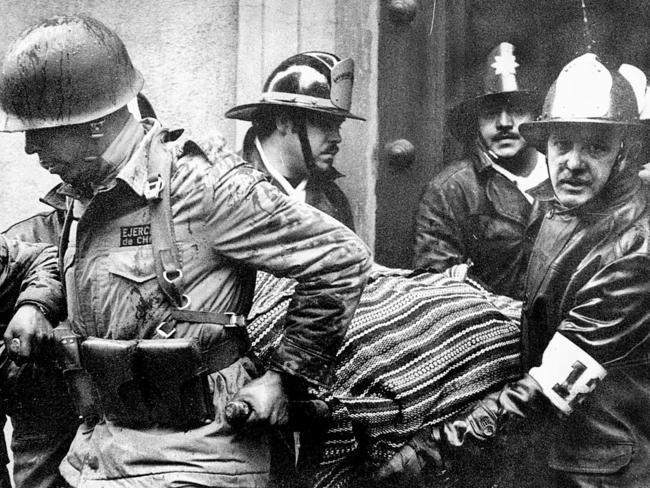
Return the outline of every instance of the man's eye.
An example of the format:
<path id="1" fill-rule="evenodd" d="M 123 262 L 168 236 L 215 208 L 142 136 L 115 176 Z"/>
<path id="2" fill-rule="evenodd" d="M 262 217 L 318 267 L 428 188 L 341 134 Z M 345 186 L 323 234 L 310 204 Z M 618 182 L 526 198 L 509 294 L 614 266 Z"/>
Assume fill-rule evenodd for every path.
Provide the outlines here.
<path id="1" fill-rule="evenodd" d="M 502 110 L 502 106 L 496 105 L 487 104 L 482 106 L 479 115 L 484 118 L 490 119 L 500 114 Z"/>
<path id="2" fill-rule="evenodd" d="M 608 152 L 609 148 L 605 145 L 598 143 L 593 143 L 587 146 L 590 153 L 595 154 L 602 154 Z"/>
<path id="3" fill-rule="evenodd" d="M 510 109 L 510 114 L 514 117 L 524 117 L 532 113 L 532 111 L 530 111 L 523 107 L 512 107 L 514 108 Z"/>

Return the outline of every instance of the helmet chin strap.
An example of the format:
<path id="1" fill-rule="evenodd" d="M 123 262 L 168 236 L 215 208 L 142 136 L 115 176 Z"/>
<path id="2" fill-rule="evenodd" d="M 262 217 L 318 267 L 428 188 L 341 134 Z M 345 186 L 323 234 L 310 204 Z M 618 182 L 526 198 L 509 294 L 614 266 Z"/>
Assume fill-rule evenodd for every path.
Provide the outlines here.
<path id="1" fill-rule="evenodd" d="M 306 116 L 301 114 L 296 121 L 296 127 L 306 168 L 309 175 L 312 175 L 318 172 L 318 168 L 315 163 L 313 154 L 307 134 L 306 125 Z"/>
<path id="2" fill-rule="evenodd" d="M 507 167 L 509 162 L 516 159 L 519 155 L 521 151 L 520 151 L 514 156 L 510 158 L 506 158 L 498 156 L 495 152 L 488 148 L 482 136 L 477 136 L 479 146 L 482 151 L 486 153 L 493 163 L 497 164 L 503 167 Z"/>
<path id="3" fill-rule="evenodd" d="M 99 177 L 99 161 L 101 157 L 100 151 L 98 146 L 100 141 L 105 135 L 105 126 L 106 118 L 102 118 L 88 123 L 87 125 L 89 133 L 90 142 L 88 146 L 88 155 L 82 158 L 85 163 L 96 165 L 95 171 Z M 82 182 L 70 182 L 75 189 L 90 199 L 93 193 L 92 186 L 91 187 L 92 181 L 89 179 Z"/>
<path id="4" fill-rule="evenodd" d="M 97 147 L 99 142 L 105 135 L 104 130 L 104 126 L 107 118 L 102 118 L 88 123 L 89 133 L 90 131 L 90 137 L 92 141 L 94 146 Z M 88 162 L 92 162 L 97 161 L 100 157 L 100 155 L 91 155 L 84 157 L 84 161 Z M 100 151 L 95 151 L 96 153 Z"/>

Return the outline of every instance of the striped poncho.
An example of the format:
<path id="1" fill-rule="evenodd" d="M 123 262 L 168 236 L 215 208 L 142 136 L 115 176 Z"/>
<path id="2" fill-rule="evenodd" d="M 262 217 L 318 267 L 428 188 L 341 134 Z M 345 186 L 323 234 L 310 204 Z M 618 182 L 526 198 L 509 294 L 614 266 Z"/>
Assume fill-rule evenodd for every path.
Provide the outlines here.
<path id="1" fill-rule="evenodd" d="M 460 412 L 487 392 L 519 375 L 519 302 L 490 294 L 478 285 L 465 278 L 467 266 L 456 266 L 444 274 L 422 273 L 375 267 L 336 359 L 336 380 L 327 398 L 333 417 L 322 446 L 321 460 L 313 486 L 328 488 L 354 486 L 356 477 L 387 460 L 423 425 L 436 424 Z M 258 279 L 249 329 L 254 348 L 263 359 L 280 339 L 284 316 L 295 285 L 291 280 L 277 278 L 261 273 Z"/>

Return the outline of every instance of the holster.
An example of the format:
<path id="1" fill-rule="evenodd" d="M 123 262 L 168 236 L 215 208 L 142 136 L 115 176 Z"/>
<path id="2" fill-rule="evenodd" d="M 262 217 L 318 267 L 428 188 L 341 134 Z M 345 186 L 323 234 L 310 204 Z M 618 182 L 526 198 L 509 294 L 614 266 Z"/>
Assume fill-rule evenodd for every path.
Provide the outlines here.
<path id="1" fill-rule="evenodd" d="M 214 419 L 215 412 L 208 381 L 208 370 L 204 363 L 197 340 L 185 339 L 168 339 L 166 340 L 151 340 L 141 341 L 138 345 L 138 368 L 153 421 L 164 424 L 185 424 L 190 425 L 208 422 Z"/>
<path id="2" fill-rule="evenodd" d="M 139 384 L 135 367 L 136 353 L 138 342 L 134 340 L 113 340 L 91 337 L 82 342 L 82 350 L 83 364 L 90 375 L 98 391 L 103 413 L 108 420 L 125 424 L 133 424 L 149 421 L 149 413 L 146 407 L 142 390 Z"/>
<path id="3" fill-rule="evenodd" d="M 87 422 L 95 422 L 104 415 L 108 420 L 124 425 L 156 424 L 187 427 L 213 421 L 215 414 L 212 393 L 209 383 L 209 374 L 228 367 L 244 355 L 250 344 L 245 327 L 239 324 L 225 325 L 203 322 L 200 337 L 138 340 L 118 340 L 90 337 L 85 339 L 66 328 L 59 327 L 55 330 L 57 357 L 79 415 Z M 186 313 L 180 319 L 201 323 L 194 319 L 213 318 L 214 314 L 203 316 L 201 312 Z"/>
<path id="4" fill-rule="evenodd" d="M 82 364 L 80 345 L 83 339 L 68 328 L 60 326 L 54 329 L 55 349 L 58 364 L 61 369 L 76 410 L 79 416 L 89 423 L 96 423 L 101 415 L 97 391 L 90 376 Z"/>
<path id="5" fill-rule="evenodd" d="M 180 339 L 128 341 L 103 339 L 91 337 L 82 343 L 83 362 L 99 393 L 100 402 L 105 418 L 121 425 L 146 425 L 155 424 L 179 426 L 190 426 L 211 421 L 214 417 L 214 408 L 208 381 L 208 373 L 196 340 Z"/>

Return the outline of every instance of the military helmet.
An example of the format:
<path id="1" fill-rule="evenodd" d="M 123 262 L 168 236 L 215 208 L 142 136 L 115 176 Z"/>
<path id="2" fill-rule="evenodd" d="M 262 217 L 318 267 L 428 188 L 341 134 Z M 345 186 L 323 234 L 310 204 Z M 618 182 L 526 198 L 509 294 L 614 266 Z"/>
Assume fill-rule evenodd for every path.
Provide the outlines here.
<path id="1" fill-rule="evenodd" d="M 86 16 L 74 15 L 53 17 L 25 30 L 9 48 L 5 56 L 0 77 L 0 131 L 10 132 L 86 123 L 108 115 L 134 99 L 143 86 L 143 77 L 133 66 L 123 43 L 115 33 L 97 20 Z"/>
<path id="2" fill-rule="evenodd" d="M 340 60 L 336 55 L 318 51 L 311 51 L 292 56 L 282 62 L 266 80 L 261 97 L 256 101 L 236 106 L 227 111 L 225 115 L 228 118 L 250 121 L 258 110 L 268 106 L 285 106 L 314 111 L 336 116 L 361 120 L 365 119 L 350 112 L 354 74 L 354 61 L 350 58 Z"/>
<path id="3" fill-rule="evenodd" d="M 540 150 L 545 150 L 550 130 L 576 124 L 618 127 L 625 129 L 629 132 L 639 134 L 643 131 L 643 125 L 639 119 L 639 107 L 635 93 L 630 83 L 620 72 L 607 69 L 594 53 L 587 53 L 573 60 L 563 68 L 558 77 L 550 88 L 545 100 L 541 116 L 535 121 L 521 124 L 520 131 L 526 140 Z"/>
<path id="4" fill-rule="evenodd" d="M 517 79 L 517 70 L 520 66 L 514 54 L 515 46 L 506 42 L 502 42 L 489 53 L 485 63 L 481 66 L 477 80 L 480 86 L 476 95 L 453 106 L 447 113 L 447 124 L 452 135 L 462 142 L 476 134 L 478 117 L 481 106 L 492 101 L 502 100 L 531 107 L 532 111 L 537 112 L 541 103 L 541 97 L 537 91 L 521 87 Z"/>

